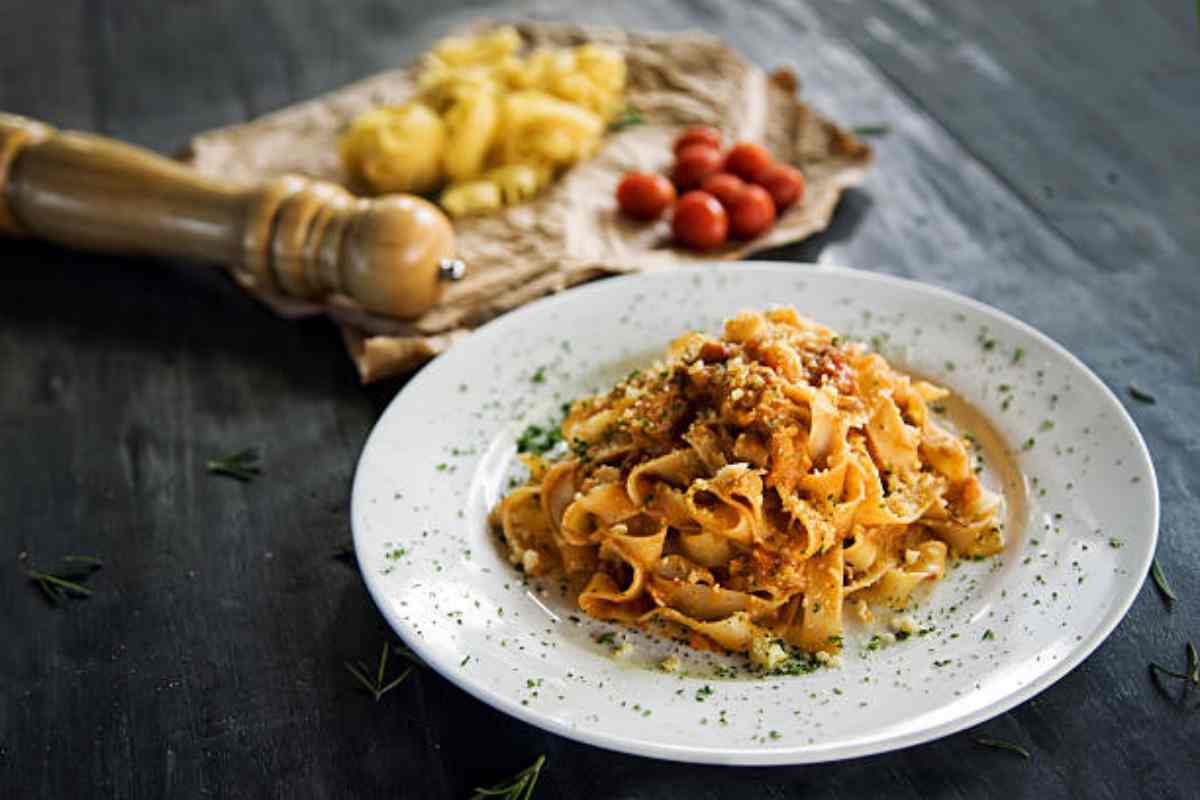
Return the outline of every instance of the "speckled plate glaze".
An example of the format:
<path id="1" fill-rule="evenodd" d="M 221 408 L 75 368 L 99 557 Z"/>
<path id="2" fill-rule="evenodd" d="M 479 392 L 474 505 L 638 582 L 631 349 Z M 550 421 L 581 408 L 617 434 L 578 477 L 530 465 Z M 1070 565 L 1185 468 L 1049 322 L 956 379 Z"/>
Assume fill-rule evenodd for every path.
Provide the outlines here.
<path id="1" fill-rule="evenodd" d="M 352 520 L 359 563 L 373 598 L 397 633 L 429 666 L 480 699 L 531 724 L 596 746 L 672 760 L 749 765 L 817 762 L 883 752 L 943 736 L 997 715 L 1048 687 L 1092 653 L 1122 618 L 1146 576 L 1156 541 L 1159 507 L 1154 471 L 1143 440 L 1117 399 L 1083 364 L 1039 332 L 992 308 L 940 289 L 877 274 L 815 266 L 739 263 L 605 280 L 530 305 L 490 323 L 422 370 L 390 404 L 364 447 L 353 487 Z M 677 644 L 583 618 L 557 580 L 527 582 L 507 561 L 487 521 L 488 510 L 520 471 L 514 443 L 526 426 L 556 421 L 563 401 L 601 388 L 659 354 L 671 338 L 688 329 L 718 330 L 721 321 L 739 310 L 792 303 L 804 314 L 871 343 L 898 366 L 942 383 L 982 415 L 950 420 L 977 435 L 987 483 L 1005 493 L 1008 511 L 1006 551 L 995 559 L 957 564 L 913 612 L 923 633 L 881 648 L 869 644 L 888 619 L 848 630 L 842 666 L 787 677 L 756 677 L 731 669 L 741 658 L 694 654 Z M 667 674 L 655 666 L 671 652 L 683 659 L 681 671 Z"/>

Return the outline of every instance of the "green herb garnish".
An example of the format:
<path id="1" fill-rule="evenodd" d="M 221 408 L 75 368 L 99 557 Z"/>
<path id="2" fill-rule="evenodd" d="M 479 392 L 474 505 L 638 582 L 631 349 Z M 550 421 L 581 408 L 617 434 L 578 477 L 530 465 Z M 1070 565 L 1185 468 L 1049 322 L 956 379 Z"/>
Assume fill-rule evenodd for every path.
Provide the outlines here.
<path id="1" fill-rule="evenodd" d="M 891 133 L 892 129 L 890 125 L 885 123 L 878 123 L 866 125 L 856 126 L 852 128 L 852 132 L 857 136 L 866 137 L 880 137 L 885 136 Z"/>
<path id="2" fill-rule="evenodd" d="M 544 427 L 534 424 L 530 424 L 517 440 L 517 452 L 530 452 L 540 455 L 554 448 L 561 439 L 561 432 L 557 427 L 551 426 Z"/>
<path id="3" fill-rule="evenodd" d="M 500 797 L 506 800 L 529 800 L 532 796 L 536 784 L 546 760 L 546 755 L 540 755 L 533 764 L 520 772 L 508 780 L 486 788 L 476 788 L 471 800 L 479 800 L 486 797 Z"/>
<path id="4" fill-rule="evenodd" d="M 1164 676 L 1169 678 L 1185 681 L 1184 690 L 1184 697 L 1193 687 L 1200 688 L 1200 657 L 1194 644 L 1187 642 L 1185 648 L 1187 660 L 1187 667 L 1185 672 L 1177 672 L 1167 668 L 1155 662 L 1149 662 L 1149 668 L 1152 679 L 1158 689 L 1169 698 L 1165 688 L 1162 684 L 1160 678 Z"/>
<path id="5" fill-rule="evenodd" d="M 25 570 L 26 574 L 39 588 L 50 604 L 55 605 L 64 597 L 72 597 L 81 598 L 91 596 L 93 592 L 81 583 L 102 567 L 102 563 L 97 557 L 80 555 L 68 555 L 60 559 L 62 566 L 58 571 L 51 572 L 30 568 Z"/>
<path id="6" fill-rule="evenodd" d="M 710 685 L 706 685 L 696 690 L 694 697 L 697 702 L 703 702 L 715 692 Z"/>
<path id="7" fill-rule="evenodd" d="M 1141 389 L 1133 384 L 1128 385 L 1128 391 L 1131 397 L 1137 401 L 1149 404 L 1156 404 L 1156 398 L 1151 394 Z"/>
<path id="8" fill-rule="evenodd" d="M 607 129 L 611 132 L 616 132 L 637 125 L 644 124 L 645 120 L 640 110 L 632 106 L 626 106 L 609 124 Z"/>
<path id="9" fill-rule="evenodd" d="M 1169 610 L 1177 600 L 1177 596 L 1170 585 L 1158 564 L 1156 557 L 1152 562 L 1151 569 L 1151 575 L 1157 588 L 1162 595 Z"/>
<path id="10" fill-rule="evenodd" d="M 994 633 L 991 629 L 986 629 L 982 636 L 982 640 L 992 640 L 995 638 Z"/>
<path id="11" fill-rule="evenodd" d="M 259 464 L 259 452 L 253 448 L 246 449 L 220 458 L 209 460 L 206 466 L 209 473 L 233 478 L 245 482 L 249 481 L 262 474 Z"/>
<path id="12" fill-rule="evenodd" d="M 818 670 L 822 667 L 822 663 L 813 657 L 809 657 L 793 656 L 779 665 L 768 673 L 769 675 L 792 676 L 809 674 Z"/>
<path id="13" fill-rule="evenodd" d="M 1027 451 L 1033 448 L 1035 444 L 1035 440 L 1034 437 L 1029 437 L 1022 445 L 1022 449 Z"/>
<path id="14" fill-rule="evenodd" d="M 1025 352 L 1022 347 L 1019 346 L 1015 348 L 1012 358 L 1012 364 L 1017 364 L 1024 358 Z"/>
<path id="15" fill-rule="evenodd" d="M 546 378 L 546 366 L 539 366 L 533 374 L 531 378 L 531 382 L 537 384 L 541 384 L 545 382 Z"/>
<path id="16" fill-rule="evenodd" d="M 345 662 L 346 667 L 364 689 L 373 696 L 377 703 L 384 694 L 402 683 L 410 675 L 415 665 L 410 663 L 396 678 L 390 680 L 386 679 L 388 658 L 391 647 L 386 641 L 382 649 L 377 669 L 373 678 L 369 677 L 370 667 L 361 660 L 355 663 Z M 400 653 L 415 662 L 415 656 L 405 648 L 400 648 Z"/>
<path id="17" fill-rule="evenodd" d="M 1030 759 L 1031 755 L 1028 750 L 1019 745 L 1007 741 L 984 737 L 974 739 L 975 743 L 984 746 L 999 749 L 1007 750 L 1019 755 L 1025 759 Z"/>

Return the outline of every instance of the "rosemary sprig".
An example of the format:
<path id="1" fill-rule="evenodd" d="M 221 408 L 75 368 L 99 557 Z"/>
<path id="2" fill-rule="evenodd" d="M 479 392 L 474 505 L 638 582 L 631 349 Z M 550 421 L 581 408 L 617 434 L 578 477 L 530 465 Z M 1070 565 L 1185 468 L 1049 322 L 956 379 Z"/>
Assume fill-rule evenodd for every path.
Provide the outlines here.
<path id="1" fill-rule="evenodd" d="M 1164 601 L 1169 609 L 1173 607 L 1178 598 L 1158 564 L 1157 559 L 1153 559 L 1151 567 L 1151 576 L 1157 588 L 1163 597 Z"/>
<path id="2" fill-rule="evenodd" d="M 890 125 L 885 123 L 877 123 L 876 124 L 857 126 L 851 129 L 855 135 L 865 137 L 879 137 L 886 136 L 891 133 L 892 129 Z"/>
<path id="3" fill-rule="evenodd" d="M 632 106 L 627 106 L 608 124 L 608 130 L 613 132 L 622 130 L 628 127 L 643 124 L 645 120 L 640 110 Z"/>
<path id="4" fill-rule="evenodd" d="M 222 457 L 209 460 L 206 465 L 209 473 L 233 478 L 245 482 L 249 481 L 263 473 L 259 464 L 259 452 L 253 448 L 248 448 L 241 451 Z"/>
<path id="5" fill-rule="evenodd" d="M 1129 394 L 1132 398 L 1140 402 L 1150 404 L 1155 404 L 1156 400 L 1155 396 L 1131 383 L 1127 386 Z"/>
<path id="6" fill-rule="evenodd" d="M 518 773 L 506 782 L 502 782 L 488 788 L 476 788 L 471 800 L 479 800 L 486 797 L 500 797 L 506 800 L 527 800 L 531 798 L 541 770 L 547 760 L 544 754 L 538 757 L 532 765 Z"/>
<path id="7" fill-rule="evenodd" d="M 372 694 L 377 703 L 383 695 L 400 684 L 407 678 L 414 668 L 415 664 L 410 664 L 394 679 L 387 680 L 387 665 L 390 646 L 386 641 L 382 649 L 377 669 L 373 677 L 370 677 L 371 668 L 361 660 L 355 663 L 344 662 L 347 669 L 368 693 Z M 407 648 L 397 648 L 402 654 L 411 659 L 416 659 Z"/>
<path id="8" fill-rule="evenodd" d="M 1183 695 L 1180 700 L 1186 699 L 1188 693 L 1193 687 L 1200 688 L 1200 655 L 1193 643 L 1187 641 L 1185 649 L 1187 660 L 1187 667 L 1185 672 L 1178 672 L 1155 662 L 1149 662 L 1149 669 L 1152 680 L 1157 688 L 1169 699 L 1173 700 L 1160 679 L 1164 677 L 1185 681 L 1183 689 Z"/>
<path id="9" fill-rule="evenodd" d="M 26 574 L 38 587 L 51 605 L 56 605 L 64 597 L 82 598 L 92 596 L 92 591 L 81 583 L 102 567 L 102 561 L 94 556 L 68 555 L 60 559 L 64 567 L 54 572 L 30 568 L 25 569 Z"/>
<path id="10" fill-rule="evenodd" d="M 985 737 L 981 737 L 974 740 L 976 744 L 997 749 L 1003 749 L 1015 753 L 1028 760 L 1032 757 L 1028 750 L 1021 746 L 1007 741 Z"/>

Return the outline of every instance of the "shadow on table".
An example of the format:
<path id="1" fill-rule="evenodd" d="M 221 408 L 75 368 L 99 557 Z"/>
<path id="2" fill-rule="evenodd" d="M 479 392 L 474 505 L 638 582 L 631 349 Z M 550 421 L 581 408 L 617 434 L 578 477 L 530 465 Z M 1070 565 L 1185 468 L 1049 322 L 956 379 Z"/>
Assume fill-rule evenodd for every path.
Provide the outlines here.
<path id="1" fill-rule="evenodd" d="M 0 292 L 0 319 L 6 330 L 21 329 L 24 337 L 61 342 L 67 351 L 141 357 L 132 361 L 118 359 L 134 369 L 157 363 L 170 368 L 182 357 L 226 373 L 230 367 L 244 367 L 248 374 L 276 375 L 287 391 L 325 395 L 346 391 L 360 384 L 332 323 L 322 318 L 295 321 L 279 318 L 229 281 L 219 269 L 208 266 L 84 253 L 31 241 L 5 242 L 6 265 L 5 291 Z M 766 251 L 755 257 L 762 260 L 815 262 L 827 247 L 850 238 L 873 205 L 870 196 L 858 189 L 845 192 L 828 229 L 802 242 Z M 360 389 L 376 415 L 381 413 L 408 378 L 400 376 Z"/>
<path id="2" fill-rule="evenodd" d="M 218 369 L 244 365 L 287 374 L 289 391 L 327 389 L 331 383 L 357 384 L 357 377 L 330 322 L 322 319 L 291 321 L 279 318 L 233 284 L 217 268 L 156 260 L 109 256 L 73 251 L 33 241 L 8 241 L 3 244 L 6 264 L 4 290 L 0 295 L 0 319 L 7 334 L 19 329 L 22 340 L 55 341 L 71 351 L 93 355 L 113 353 L 140 358 L 122 361 L 137 369 L 158 363 L 171 368 L 181 357 Z"/>
<path id="3" fill-rule="evenodd" d="M 850 239 L 867 215 L 874 203 L 870 195 L 860 189 L 853 188 L 844 192 L 827 229 L 800 242 L 766 250 L 753 256 L 753 260 L 778 261 L 793 261 L 807 263 L 816 263 L 821 255 L 830 245 Z"/>

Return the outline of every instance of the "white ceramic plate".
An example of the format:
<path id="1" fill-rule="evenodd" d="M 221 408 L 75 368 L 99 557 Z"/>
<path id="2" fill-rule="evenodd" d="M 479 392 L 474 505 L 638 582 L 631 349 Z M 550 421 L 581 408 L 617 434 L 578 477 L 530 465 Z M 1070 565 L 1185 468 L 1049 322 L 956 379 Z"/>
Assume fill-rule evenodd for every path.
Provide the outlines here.
<path id="1" fill-rule="evenodd" d="M 1141 437 L 1117 399 L 1083 364 L 1039 332 L 987 306 L 937 288 L 871 273 L 812 266 L 739 263 L 605 280 L 532 304 L 490 323 L 418 373 L 383 414 L 362 453 L 353 488 L 352 521 L 359 562 L 372 596 L 397 633 L 428 665 L 478 698 L 533 725 L 598 746 L 664 759 L 729 764 L 795 764 L 873 754 L 940 737 L 997 715 L 1050 685 L 1091 654 L 1121 619 L 1145 578 L 1156 543 L 1159 509 L 1154 470 Z M 947 385 L 990 420 L 995 437 L 980 429 L 988 482 L 1007 497 L 1009 545 L 1000 557 L 953 568 L 914 612 L 926 634 L 869 651 L 869 627 L 848 632 L 843 666 L 797 676 L 720 678 L 721 659 L 581 617 L 556 580 L 529 584 L 509 565 L 485 519 L 519 469 L 513 443 L 527 425 L 555 420 L 563 401 L 601 388 L 659 354 L 670 339 L 688 329 L 719 330 L 720 321 L 740 310 L 785 303 L 832 327 L 870 341 L 897 365 Z M 672 651 L 684 657 L 684 673 L 667 674 L 654 666 Z M 632 645 L 632 654 L 615 656 L 604 632 Z"/>

